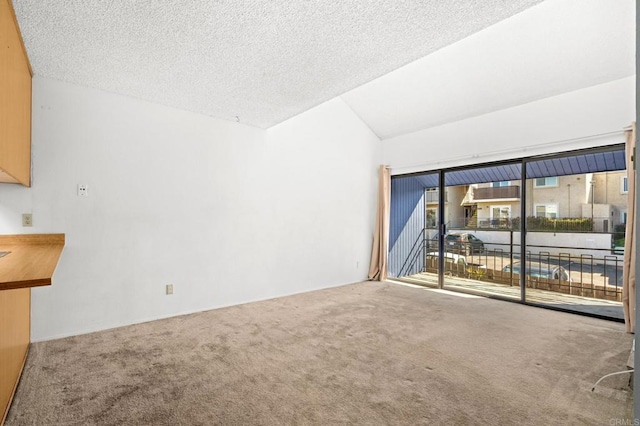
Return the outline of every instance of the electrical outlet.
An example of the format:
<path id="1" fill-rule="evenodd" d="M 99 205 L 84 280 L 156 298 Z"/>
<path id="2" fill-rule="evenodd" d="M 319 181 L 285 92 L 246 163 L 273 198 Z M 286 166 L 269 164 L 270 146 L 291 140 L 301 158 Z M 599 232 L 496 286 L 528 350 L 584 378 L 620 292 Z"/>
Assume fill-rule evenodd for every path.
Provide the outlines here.
<path id="1" fill-rule="evenodd" d="M 84 184 L 78 184 L 77 191 L 77 195 L 80 196 L 85 196 L 85 197 L 89 195 L 88 192 L 88 185 Z"/>
<path id="2" fill-rule="evenodd" d="M 22 214 L 22 226 L 25 227 L 31 227 L 33 224 L 32 218 L 32 214 Z"/>
<path id="3" fill-rule="evenodd" d="M 167 284 L 166 287 L 166 295 L 172 295 L 173 293 L 173 284 Z"/>

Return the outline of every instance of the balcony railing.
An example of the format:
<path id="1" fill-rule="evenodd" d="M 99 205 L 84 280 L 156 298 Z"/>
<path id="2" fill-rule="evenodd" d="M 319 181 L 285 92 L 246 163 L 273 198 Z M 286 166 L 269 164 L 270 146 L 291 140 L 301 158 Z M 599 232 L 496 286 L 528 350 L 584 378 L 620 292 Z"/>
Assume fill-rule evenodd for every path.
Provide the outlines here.
<path id="1" fill-rule="evenodd" d="M 493 199 L 520 199 L 520 186 L 507 186 L 505 187 L 497 187 L 479 188 L 475 188 L 473 197 L 475 201 Z"/>
<path id="2" fill-rule="evenodd" d="M 580 218 L 563 218 L 527 217 L 526 227 L 528 231 L 565 232 L 586 232 L 609 233 L 610 226 L 608 221 L 608 217 Z M 489 219 L 479 219 L 475 222 L 465 221 L 462 227 L 477 229 L 509 229 L 515 231 L 519 231 L 520 227 L 520 217 L 513 218 Z M 460 221 L 452 221 L 449 227 L 458 227 Z M 618 234 L 623 233 L 621 230 L 616 233 L 615 239 L 624 238 Z"/>
<path id="3" fill-rule="evenodd" d="M 583 254 L 585 248 L 529 245 L 522 260 L 519 245 L 500 243 L 485 243 L 484 250 L 469 250 L 463 245 L 456 247 L 446 246 L 445 250 L 444 273 L 449 277 L 459 277 L 509 286 L 519 286 L 519 274 L 523 269 L 526 273 L 526 287 L 596 299 L 602 299 L 620 302 L 622 298 L 623 262 L 621 257 L 610 255 L 609 249 L 588 249 L 592 251 L 599 251 L 601 255 Z M 412 253 L 401 269 L 399 277 L 422 273 L 438 273 L 438 241 L 426 238 L 423 230 L 411 251 Z M 550 250 L 559 251 L 552 255 Z"/>

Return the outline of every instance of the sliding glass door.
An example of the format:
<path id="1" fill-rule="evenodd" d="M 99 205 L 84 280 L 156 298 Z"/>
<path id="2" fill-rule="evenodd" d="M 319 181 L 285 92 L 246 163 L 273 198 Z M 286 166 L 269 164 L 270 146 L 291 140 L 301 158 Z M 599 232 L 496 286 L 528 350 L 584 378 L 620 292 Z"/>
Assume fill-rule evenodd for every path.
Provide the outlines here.
<path id="1" fill-rule="evenodd" d="M 626 165 L 623 146 L 617 146 L 489 164 L 392 177 L 389 267 L 389 276 L 420 285 L 478 294 L 560 309 L 576 311 L 604 317 L 622 318 L 621 295 L 627 201 Z"/>

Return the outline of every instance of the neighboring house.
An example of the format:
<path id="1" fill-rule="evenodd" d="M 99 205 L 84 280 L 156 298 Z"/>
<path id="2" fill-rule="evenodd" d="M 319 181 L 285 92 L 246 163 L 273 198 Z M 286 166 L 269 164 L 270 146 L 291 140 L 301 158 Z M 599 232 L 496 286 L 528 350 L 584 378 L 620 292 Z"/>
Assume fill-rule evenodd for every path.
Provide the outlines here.
<path id="1" fill-rule="evenodd" d="M 594 220 L 599 217 L 602 221 L 603 227 L 602 231 L 607 232 L 607 227 L 604 221 L 608 219 L 608 231 L 612 231 L 616 225 L 626 224 L 627 215 L 628 182 L 626 170 L 625 171 L 611 172 L 597 173 L 593 174 L 592 180 L 595 181 L 594 188 Z M 605 212 L 608 212 L 608 217 L 605 219 Z M 585 215 L 583 205 L 583 216 Z M 591 201 L 587 200 L 587 204 Z"/>
<path id="2" fill-rule="evenodd" d="M 444 222 L 451 227 L 463 227 L 471 218 L 473 213 L 465 204 L 465 198 L 468 191 L 468 186 L 454 186 L 452 187 L 447 187 L 445 193 L 445 218 Z M 437 188 L 425 188 L 425 195 L 426 215 L 425 219 L 427 228 L 435 228 L 438 222 L 438 214 L 437 216 L 438 206 L 439 192 Z"/>
<path id="3" fill-rule="evenodd" d="M 565 218 L 584 218 L 593 219 L 595 232 L 613 232 L 615 227 L 626 223 L 628 183 L 625 171 L 616 171 L 531 179 L 527 181 L 526 194 L 528 198 L 527 209 L 527 217 Z M 445 195 L 445 222 L 451 227 L 460 227 L 501 228 L 510 227 L 513 219 L 520 217 L 521 181 L 503 181 L 450 187 Z M 426 204 L 427 227 L 435 227 L 437 223 L 437 211 L 438 189 L 427 189 Z"/>
<path id="4" fill-rule="evenodd" d="M 615 226 L 626 223 L 627 195 L 628 188 L 627 183 L 626 171 L 616 171 L 534 179 L 528 181 L 527 195 L 530 199 L 528 216 L 555 218 L 588 218 L 593 220 L 595 232 L 613 232 Z"/>
<path id="5" fill-rule="evenodd" d="M 501 181 L 474 185 L 469 189 L 473 192 L 470 198 L 476 206 L 477 216 L 477 225 L 481 227 L 507 227 L 511 226 L 511 219 L 520 216 L 520 198 L 521 194 L 519 181 Z"/>

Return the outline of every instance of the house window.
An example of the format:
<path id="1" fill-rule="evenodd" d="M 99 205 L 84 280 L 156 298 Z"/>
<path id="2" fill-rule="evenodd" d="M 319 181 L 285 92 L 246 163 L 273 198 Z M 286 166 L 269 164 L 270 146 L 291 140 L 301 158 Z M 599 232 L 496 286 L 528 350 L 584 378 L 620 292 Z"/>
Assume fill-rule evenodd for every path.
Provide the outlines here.
<path id="1" fill-rule="evenodd" d="M 511 219 L 511 206 L 491 206 L 489 209 L 489 217 L 491 220 L 491 225 L 494 226 L 503 224 Z"/>
<path id="2" fill-rule="evenodd" d="M 427 188 L 425 189 L 426 201 L 428 203 L 437 203 L 439 200 L 439 192 L 438 188 Z"/>
<path id="3" fill-rule="evenodd" d="M 507 205 L 503 205 L 501 206 L 490 206 L 490 226 L 493 228 L 501 228 L 510 226 L 511 210 L 511 206 Z"/>
<path id="4" fill-rule="evenodd" d="M 621 177 L 621 194 L 627 194 L 628 192 L 628 179 L 626 176 L 622 176 L 624 177 Z"/>
<path id="5" fill-rule="evenodd" d="M 542 178 L 536 178 L 534 181 L 534 187 L 536 188 L 551 187 L 558 187 L 558 177 L 546 177 Z"/>
<path id="6" fill-rule="evenodd" d="M 426 227 L 429 228 L 435 228 L 437 223 L 437 208 L 427 208 L 426 211 Z"/>
<path id="7" fill-rule="evenodd" d="M 535 217 L 543 217 L 550 218 L 554 219 L 558 217 L 558 204 L 535 204 L 534 207 Z"/>
<path id="8" fill-rule="evenodd" d="M 627 211 L 626 209 L 622 209 L 620 213 L 620 217 L 621 223 L 626 225 L 627 221 Z"/>
<path id="9" fill-rule="evenodd" d="M 511 215 L 511 206 L 506 205 L 508 206 L 491 206 L 490 211 L 490 218 L 493 219 L 509 219 Z"/>
<path id="10" fill-rule="evenodd" d="M 502 181 L 500 182 L 493 182 L 492 187 L 496 188 L 499 187 L 503 187 L 510 186 L 510 182 L 508 181 Z"/>

